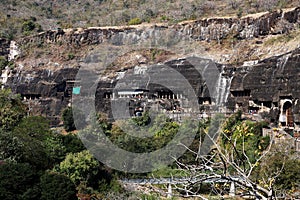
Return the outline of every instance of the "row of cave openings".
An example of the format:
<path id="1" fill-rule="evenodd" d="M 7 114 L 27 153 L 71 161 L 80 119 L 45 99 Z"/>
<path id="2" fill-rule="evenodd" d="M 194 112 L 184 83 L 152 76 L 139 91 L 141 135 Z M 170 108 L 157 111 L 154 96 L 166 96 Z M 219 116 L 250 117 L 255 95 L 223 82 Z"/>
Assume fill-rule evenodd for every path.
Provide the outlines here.
<path id="1" fill-rule="evenodd" d="M 291 96 L 281 96 L 279 102 L 265 101 L 255 101 L 253 102 L 257 105 L 262 105 L 260 106 L 248 106 L 248 114 L 257 113 L 262 107 L 266 107 L 270 109 L 276 107 L 280 109 L 279 118 L 278 116 L 279 126 L 286 127 L 294 127 L 293 107 L 293 103 L 292 98 Z M 250 98 L 251 96 L 251 90 L 245 89 L 247 90 L 235 91 L 231 91 L 231 93 L 232 97 L 237 98 Z"/>
<path id="2" fill-rule="evenodd" d="M 142 89 L 138 89 L 134 90 L 130 90 L 108 91 L 104 92 L 102 98 L 109 99 L 127 98 L 140 99 L 148 98 L 151 99 L 161 99 L 180 100 L 186 98 L 183 92 L 178 92 L 177 91 L 175 95 L 171 90 L 165 90 L 161 89 L 153 91 L 146 90 Z M 265 107 L 270 108 L 276 107 L 280 108 L 279 121 L 279 125 L 293 127 L 294 125 L 293 111 L 292 110 L 293 106 L 292 97 L 281 97 L 280 102 L 262 101 L 257 101 L 253 102 L 257 105 L 262 105 Z M 57 90 L 57 94 L 62 97 L 62 102 L 64 97 L 70 97 L 72 94 L 72 89 L 76 84 L 76 80 L 66 80 L 63 85 L 58 86 Z M 251 90 L 247 90 L 235 91 L 231 91 L 231 96 L 235 98 L 251 98 Z M 198 101 L 199 105 L 210 105 L 212 102 L 211 98 L 207 97 L 198 97 Z M 42 96 L 39 94 L 22 94 L 23 99 L 38 99 Z M 258 112 L 260 108 L 259 106 L 248 106 L 248 111 L 252 113 L 254 112 Z M 179 107 L 180 105 L 176 106 Z"/>
<path id="3" fill-rule="evenodd" d="M 168 90 L 159 90 L 152 92 L 148 91 L 150 90 L 137 89 L 135 90 L 123 90 L 117 91 L 111 92 L 113 91 L 107 91 L 103 93 L 103 97 L 102 98 L 106 99 L 110 99 L 129 98 L 136 98 L 140 99 L 144 98 L 157 99 L 184 99 L 185 97 L 185 95 L 181 92 L 179 92 L 175 94 L 172 91 Z"/>

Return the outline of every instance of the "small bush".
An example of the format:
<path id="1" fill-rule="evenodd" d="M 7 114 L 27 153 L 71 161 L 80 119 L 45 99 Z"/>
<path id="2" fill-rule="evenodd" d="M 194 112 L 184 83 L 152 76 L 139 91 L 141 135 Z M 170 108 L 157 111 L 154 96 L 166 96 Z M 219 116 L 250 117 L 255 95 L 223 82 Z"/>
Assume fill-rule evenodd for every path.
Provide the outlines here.
<path id="1" fill-rule="evenodd" d="M 243 13 L 243 9 L 240 7 L 237 13 L 237 17 L 240 18 L 242 17 Z"/>
<path id="2" fill-rule="evenodd" d="M 171 20 L 166 16 L 165 15 L 161 16 L 161 17 L 160 21 L 163 22 Z"/>
<path id="3" fill-rule="evenodd" d="M 73 60 L 75 57 L 76 56 L 72 53 L 69 53 L 68 56 L 68 60 Z"/>
<path id="4" fill-rule="evenodd" d="M 137 25 L 142 23 L 142 20 L 139 18 L 135 18 L 131 19 L 128 23 L 128 25 Z"/>
<path id="5" fill-rule="evenodd" d="M 28 32 L 33 31 L 36 27 L 36 25 L 33 21 L 29 20 L 30 21 L 25 21 L 22 25 L 22 31 L 24 32 Z"/>
<path id="6" fill-rule="evenodd" d="M 0 56 L 0 73 L 1 75 L 1 70 L 5 69 L 5 68 L 8 64 L 8 63 L 7 59 L 3 56 Z"/>

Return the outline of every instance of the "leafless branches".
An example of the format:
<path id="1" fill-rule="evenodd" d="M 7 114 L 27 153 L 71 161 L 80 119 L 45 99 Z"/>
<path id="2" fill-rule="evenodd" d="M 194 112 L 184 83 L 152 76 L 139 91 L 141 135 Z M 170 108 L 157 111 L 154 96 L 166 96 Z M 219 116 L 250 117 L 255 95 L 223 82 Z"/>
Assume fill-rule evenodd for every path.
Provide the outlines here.
<path id="1" fill-rule="evenodd" d="M 250 159 L 246 152 L 245 145 L 242 145 L 242 151 L 238 153 L 237 146 L 237 141 L 235 140 L 231 141 L 230 138 L 227 138 L 233 148 L 228 149 L 224 148 L 220 143 L 214 140 L 212 151 L 207 155 L 200 155 L 187 147 L 185 147 L 197 157 L 197 164 L 192 165 L 188 165 L 177 160 L 176 161 L 179 168 L 187 172 L 188 176 L 184 177 L 187 181 L 180 184 L 174 184 L 173 188 L 180 192 L 184 197 L 197 197 L 205 199 L 204 195 L 201 195 L 200 186 L 205 183 L 210 184 L 214 193 L 220 195 L 224 195 L 228 194 L 228 184 L 233 182 L 241 194 L 246 193 L 260 199 L 271 199 L 274 195 L 273 188 L 274 180 L 282 170 L 281 168 L 276 175 L 260 182 L 251 179 L 254 169 L 258 166 L 261 161 L 271 149 L 271 145 L 253 162 Z M 227 188 L 223 186 L 227 184 Z M 209 135 L 205 136 L 209 138 Z M 222 136 L 226 137 L 228 136 L 224 135 Z M 243 137 L 243 143 L 245 142 Z M 270 144 L 273 144 L 271 140 Z M 215 186 L 218 185 L 218 188 Z"/>

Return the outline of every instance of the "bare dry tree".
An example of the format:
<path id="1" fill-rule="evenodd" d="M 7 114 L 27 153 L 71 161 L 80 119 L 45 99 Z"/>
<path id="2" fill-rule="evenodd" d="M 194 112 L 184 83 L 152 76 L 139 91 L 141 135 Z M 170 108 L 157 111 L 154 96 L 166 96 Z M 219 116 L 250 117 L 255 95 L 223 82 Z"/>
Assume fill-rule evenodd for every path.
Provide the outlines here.
<path id="1" fill-rule="evenodd" d="M 202 199 L 206 199 L 205 195 L 201 194 L 201 185 L 205 183 L 210 184 L 211 190 L 215 195 L 235 195 L 235 188 L 238 188 L 239 193 L 242 197 L 247 195 L 259 199 L 274 199 L 275 195 L 273 189 L 276 177 L 281 173 L 283 167 L 278 170 L 273 176 L 258 182 L 253 175 L 256 167 L 258 167 L 263 158 L 270 152 L 273 142 L 273 137 L 267 147 L 267 148 L 262 151 L 259 157 L 256 158 L 254 162 L 250 160 L 249 156 L 246 152 L 245 142 L 243 137 L 242 149 L 237 150 L 237 143 L 236 139 L 230 138 L 222 132 L 222 127 L 220 126 L 218 130 L 219 134 L 216 134 L 219 136 L 217 140 L 211 134 L 207 133 L 206 136 L 213 142 L 213 146 L 211 146 L 211 151 L 206 156 L 187 147 L 186 148 L 196 156 L 197 164 L 192 165 L 183 163 L 178 160 L 176 162 L 179 168 L 187 173 L 188 175 L 182 178 L 183 182 L 179 184 L 172 184 L 173 188 L 177 190 L 183 197 L 197 197 Z M 226 138 L 231 147 L 227 149 L 219 143 L 222 136 Z M 234 189 L 232 184 L 234 184 Z"/>

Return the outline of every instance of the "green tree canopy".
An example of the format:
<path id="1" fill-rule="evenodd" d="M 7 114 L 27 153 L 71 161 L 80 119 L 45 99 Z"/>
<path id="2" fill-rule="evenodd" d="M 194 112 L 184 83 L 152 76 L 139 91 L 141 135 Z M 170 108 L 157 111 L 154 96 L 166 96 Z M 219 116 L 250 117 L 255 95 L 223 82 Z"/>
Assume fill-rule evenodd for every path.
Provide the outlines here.
<path id="1" fill-rule="evenodd" d="M 71 134 L 62 135 L 58 135 L 58 138 L 59 136 L 61 140 L 66 152 L 69 153 L 77 153 L 82 151 L 86 149 L 82 142 L 78 137 L 77 135 L 73 134 L 69 133 Z"/>
<path id="2" fill-rule="evenodd" d="M 40 186 L 41 190 L 41 200 L 72 200 L 77 199 L 76 194 L 77 193 L 76 188 L 74 184 L 70 179 L 70 178 L 64 175 L 52 172 L 46 172 L 41 178 Z"/>
<path id="3" fill-rule="evenodd" d="M 30 140 L 31 140 L 36 143 L 40 143 L 41 149 L 42 147 L 45 153 L 46 153 L 49 160 L 49 165 L 54 165 L 54 163 L 58 163 L 62 161 L 64 158 L 66 154 L 66 149 L 60 136 L 58 135 L 53 133 L 50 129 L 49 123 L 48 120 L 43 117 L 39 116 L 30 116 L 22 119 L 20 123 L 14 128 L 13 132 L 14 136 L 23 138 L 29 136 Z"/>
<path id="4" fill-rule="evenodd" d="M 66 175 L 77 185 L 82 181 L 87 181 L 88 183 L 92 182 L 98 173 L 100 168 L 99 162 L 86 150 L 83 151 L 78 153 L 71 153 L 67 154 L 65 160 L 60 163 L 58 171 L 61 173 Z"/>
<path id="5" fill-rule="evenodd" d="M 76 126 L 77 124 L 79 127 L 79 129 L 85 127 L 86 123 L 85 118 L 85 116 L 80 109 L 76 108 L 69 107 L 65 109 L 64 109 L 62 113 L 62 118 L 64 125 L 65 130 L 69 132 L 72 131 L 76 130 Z M 76 124 L 75 126 L 74 116 L 76 120 L 77 118 Z M 74 115 L 75 113 L 75 117 Z"/>
<path id="6" fill-rule="evenodd" d="M 0 128 L 1 128 L 9 130 L 13 128 L 25 115 L 26 114 L 26 110 L 25 106 L 22 102 L 20 96 L 12 93 L 11 90 L 7 89 L 2 89 L 4 90 L 0 90 Z"/>
<path id="7" fill-rule="evenodd" d="M 271 150 L 267 155 L 267 156 L 263 158 L 260 164 L 256 170 L 256 177 L 257 181 L 263 184 L 270 185 L 274 182 L 274 188 L 277 192 L 290 193 L 300 188 L 300 167 L 299 152 L 293 152 L 289 147 L 289 143 L 280 143 L 274 145 Z"/>
<path id="8" fill-rule="evenodd" d="M 254 164 L 261 155 L 264 150 L 268 147 L 270 139 L 269 137 L 262 137 L 262 127 L 266 126 L 266 122 L 262 122 L 242 121 L 241 118 L 241 113 L 239 112 L 229 117 L 224 123 L 223 128 L 223 134 L 221 138 L 222 147 L 224 148 L 224 151 L 233 153 L 234 160 L 239 164 L 244 165 L 244 169 L 246 167 L 246 163 L 249 161 Z"/>
<path id="9" fill-rule="evenodd" d="M 7 132 L 2 130 L 0 136 L 0 159 L 5 160 L 13 160 L 19 163 L 28 163 L 34 167 L 38 169 L 45 169 L 49 167 L 49 162 L 50 158 L 48 154 L 42 141 L 39 141 L 25 134 L 15 134 L 11 132 Z"/>
<path id="10" fill-rule="evenodd" d="M 37 172 L 29 164 L 25 163 L 18 163 L 6 161 L 0 165 L 0 199 L 11 200 L 35 199 L 39 199 L 39 191 L 37 183 L 39 182 L 39 177 Z"/>
<path id="11" fill-rule="evenodd" d="M 23 133 L 37 139 L 38 140 L 43 141 L 48 137 L 50 136 L 51 132 L 48 120 L 45 118 L 41 116 L 30 116 L 22 119 L 20 123 L 14 128 L 13 132 L 16 133 L 21 134 Z"/>
<path id="12" fill-rule="evenodd" d="M 70 131 L 76 130 L 76 128 L 73 117 L 73 112 L 71 107 L 69 107 L 64 110 L 63 109 L 62 118 L 65 130 L 69 132 Z"/>

